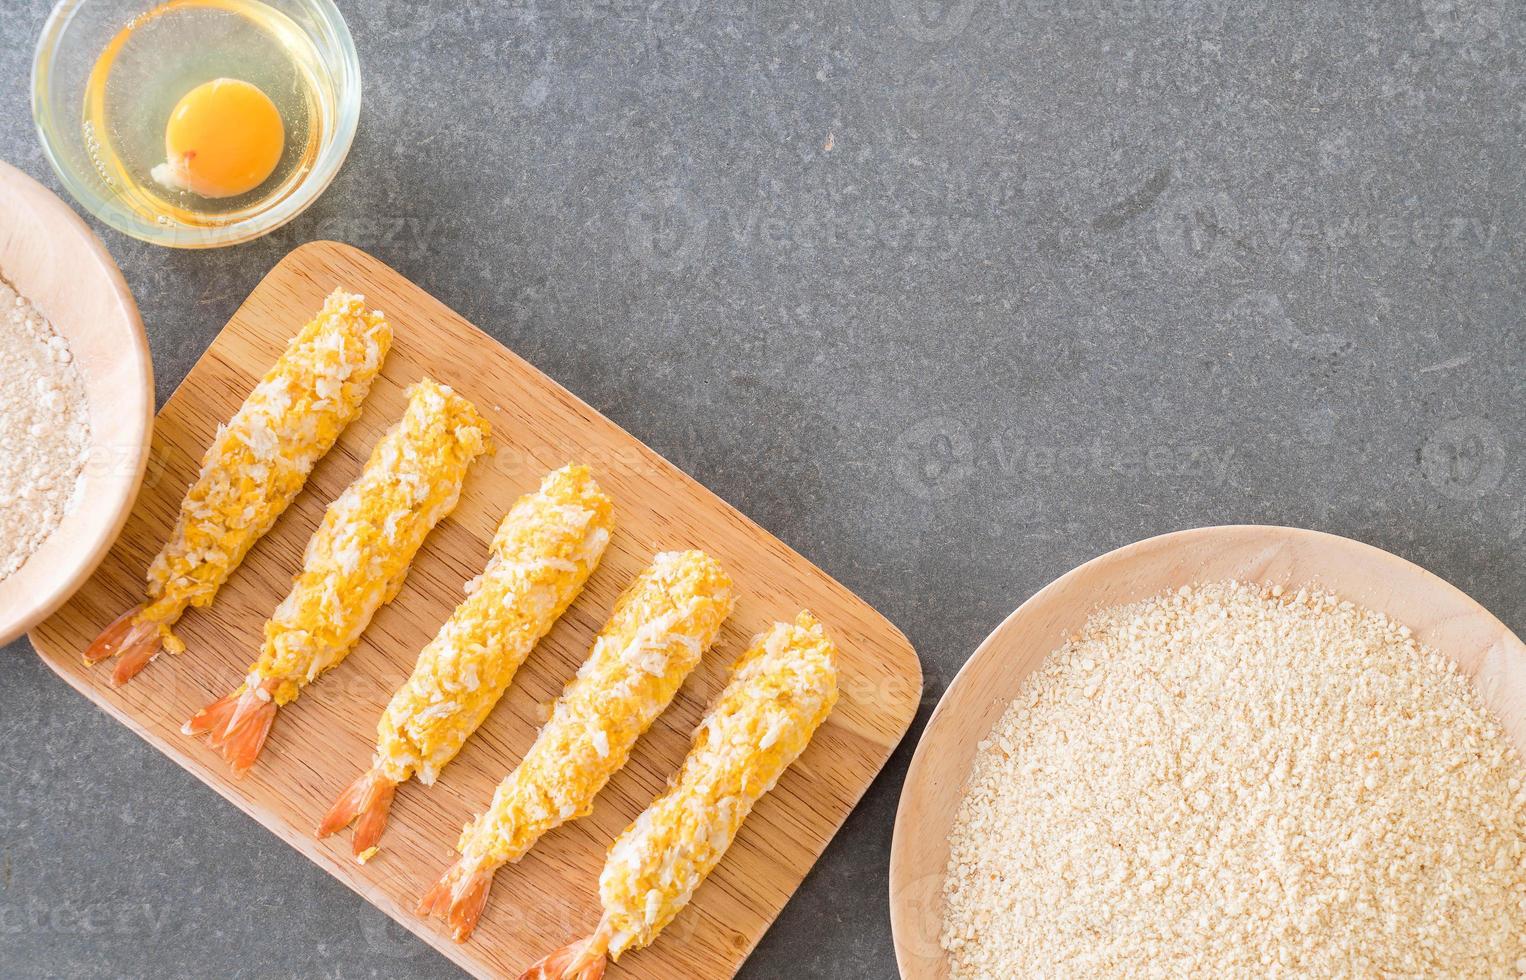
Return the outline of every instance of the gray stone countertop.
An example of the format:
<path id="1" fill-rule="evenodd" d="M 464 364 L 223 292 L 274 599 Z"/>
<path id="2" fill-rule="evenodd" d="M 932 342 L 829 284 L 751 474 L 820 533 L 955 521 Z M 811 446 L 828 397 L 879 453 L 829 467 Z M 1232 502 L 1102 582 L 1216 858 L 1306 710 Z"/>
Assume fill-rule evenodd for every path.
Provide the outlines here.
<path id="1" fill-rule="evenodd" d="M 743 971 L 744 978 L 895 976 L 885 884 L 893 814 L 915 738 L 938 696 L 979 641 L 1022 599 L 1084 559 L 1152 534 L 1198 525 L 1255 521 L 1317 528 L 1361 539 L 1422 564 L 1470 593 L 1520 633 L 1526 626 L 1526 500 L 1521 491 L 1526 424 L 1526 166 L 1526 6 L 1507 0 L 970 0 L 869 3 L 664 0 L 340 0 L 361 52 L 366 94 L 358 139 L 338 180 L 305 216 L 256 243 L 210 252 L 171 252 L 101 230 L 136 296 L 150 335 L 161 403 L 257 281 L 291 247 L 314 238 L 341 239 L 373 252 L 477 323 L 864 596 L 906 632 L 922 655 L 928 690 L 916 727 Z M 0 974 L 10 977 L 444 977 L 459 971 L 55 679 L 21 640 L 0 655 Z M 29 52 L 48 9 L 43 0 L 6 0 L 0 19 L 0 156 L 57 189 L 29 122 Z"/>

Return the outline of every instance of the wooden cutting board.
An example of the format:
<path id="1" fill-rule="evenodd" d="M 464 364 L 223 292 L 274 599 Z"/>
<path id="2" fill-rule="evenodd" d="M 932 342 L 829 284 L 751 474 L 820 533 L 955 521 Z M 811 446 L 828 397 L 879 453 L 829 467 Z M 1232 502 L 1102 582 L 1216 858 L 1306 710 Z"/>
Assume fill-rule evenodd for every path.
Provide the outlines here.
<path id="1" fill-rule="evenodd" d="M 98 572 L 65 607 L 30 634 L 38 653 L 68 683 L 362 896 L 477 976 L 513 976 L 544 953 L 590 931 L 599 918 L 597 879 L 608 844 L 661 790 L 686 753 L 690 733 L 752 634 L 806 606 L 818 615 L 841 647 L 841 701 L 806 752 L 752 814 L 723 862 L 652 948 L 626 955 L 608 976 L 668 980 L 733 976 L 888 758 L 913 718 L 922 691 L 919 661 L 905 637 L 865 602 L 577 398 L 378 260 L 345 245 L 318 241 L 289 253 L 255 289 L 157 417 L 147 480 L 124 532 Z M 470 943 L 455 944 L 439 920 L 421 920 L 411 910 L 452 859 L 460 827 L 489 802 L 494 788 L 530 745 L 550 703 L 583 660 L 619 593 L 659 550 L 702 547 L 729 569 L 741 596 L 715 647 L 601 795 L 592 815 L 550 834 L 519 863 L 499 871 L 483 919 Z M 191 610 L 177 628 L 189 651 L 180 657 L 162 656 L 122 690 L 109 686 L 110 663 L 87 668 L 79 653 L 107 622 L 141 599 L 144 570 L 172 527 L 179 502 L 219 424 L 229 418 L 293 335 L 336 286 L 362 293 L 394 323 L 395 345 L 359 417 L 314 471 L 306 488 L 206 610 Z M 474 400 L 494 427 L 495 452 L 474 464 L 457 509 L 428 538 L 399 596 L 376 616 L 355 652 L 279 715 L 262 757 L 247 778 L 233 781 L 223 760 L 179 728 L 194 711 L 234 689 L 257 653 L 263 622 L 286 592 L 324 508 L 358 473 L 373 443 L 403 411 L 405 386 L 427 373 Z M 380 711 L 485 561 L 493 529 L 517 496 L 536 487 L 543 474 L 571 460 L 587 462 L 616 503 L 618 525 L 610 549 L 582 595 L 527 661 L 497 709 L 432 788 L 411 781 L 399 790 L 381 852 L 364 866 L 351 859 L 349 832 L 320 843 L 311 832 L 338 792 L 368 765 Z"/>

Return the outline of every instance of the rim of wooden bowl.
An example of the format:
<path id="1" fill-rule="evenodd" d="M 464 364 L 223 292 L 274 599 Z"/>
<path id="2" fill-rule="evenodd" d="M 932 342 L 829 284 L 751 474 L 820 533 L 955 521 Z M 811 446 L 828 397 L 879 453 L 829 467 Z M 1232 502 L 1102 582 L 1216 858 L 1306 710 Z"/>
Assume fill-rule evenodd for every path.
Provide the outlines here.
<path id="1" fill-rule="evenodd" d="M 1146 539 L 1099 556 L 1057 578 L 1020 605 L 980 645 L 954 679 L 928 721 L 910 766 L 898 807 L 890 861 L 890 907 L 897 961 L 904 980 L 931 980 L 948 977 L 948 960 L 939 943 L 948 837 L 977 745 L 989 732 L 1029 672 L 1096 610 L 1139 600 L 1184 585 L 1233 579 L 1294 588 L 1317 585 L 1408 625 L 1420 641 L 1455 660 L 1522 750 L 1526 752 L 1526 645 L 1484 607 L 1451 584 L 1411 562 L 1373 546 L 1328 533 L 1278 526 L 1232 525 L 1183 530 Z"/>
<path id="2" fill-rule="evenodd" d="M 0 160 L 0 273 L 45 315 L 68 342 L 84 379 L 91 420 L 90 451 L 74 504 L 58 526 L 24 565 L 0 584 L 0 642 L 10 642 L 62 605 L 95 570 L 122 528 L 135 501 L 146 468 L 153 421 L 154 389 L 148 344 L 136 304 L 117 265 L 98 238 L 72 208 L 36 180 Z"/>

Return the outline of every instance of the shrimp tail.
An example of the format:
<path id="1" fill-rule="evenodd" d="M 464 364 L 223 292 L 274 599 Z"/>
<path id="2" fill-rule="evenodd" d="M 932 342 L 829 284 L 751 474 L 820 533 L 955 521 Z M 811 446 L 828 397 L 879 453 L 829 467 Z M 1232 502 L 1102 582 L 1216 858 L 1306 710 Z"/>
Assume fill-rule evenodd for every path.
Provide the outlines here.
<path id="1" fill-rule="evenodd" d="M 437 915 L 445 917 L 451 926 L 453 938 L 458 942 L 465 942 L 473 931 L 485 905 L 494 872 L 493 868 L 467 867 L 464 857 L 454 863 L 424 897 L 417 908 L 417 914 L 427 917 Z"/>
<path id="2" fill-rule="evenodd" d="M 123 613 L 104 628 L 93 642 L 89 644 L 83 654 L 85 662 L 92 665 L 113 655 L 120 645 L 123 638 L 133 627 L 135 618 L 144 608 L 139 604 Z"/>
<path id="3" fill-rule="evenodd" d="M 182 726 L 182 733 L 186 735 L 220 734 L 232 718 L 237 707 L 240 693 L 236 692 L 203 708 Z"/>
<path id="4" fill-rule="evenodd" d="M 607 960 L 607 940 L 602 940 L 602 933 L 586 939 L 577 941 L 556 951 L 534 964 L 520 976 L 518 980 L 601 980 L 605 972 Z"/>
<path id="5" fill-rule="evenodd" d="M 122 687 L 158 656 L 163 644 L 162 636 L 157 624 L 149 621 L 135 625 L 120 647 L 120 656 L 113 672 L 112 681 L 114 686 Z"/>
<path id="6" fill-rule="evenodd" d="M 113 676 L 113 682 L 119 686 L 129 680 L 157 655 L 163 642 L 157 622 L 136 620 L 144 608 L 140 604 L 125 612 L 105 628 L 85 650 L 84 657 L 87 664 L 94 664 L 118 654 L 122 657 Z"/>
<path id="7" fill-rule="evenodd" d="M 263 688 L 244 689 L 207 706 L 185 723 L 181 731 L 188 735 L 208 734 L 210 746 L 218 750 L 229 763 L 236 777 L 242 777 L 251 768 L 262 749 L 276 715 L 277 707 Z"/>
<path id="8" fill-rule="evenodd" d="M 353 853 L 357 858 L 377 845 L 384 831 L 397 785 L 374 768 L 361 775 L 339 796 L 316 831 L 318 838 L 327 837 L 358 819 L 353 839 Z"/>

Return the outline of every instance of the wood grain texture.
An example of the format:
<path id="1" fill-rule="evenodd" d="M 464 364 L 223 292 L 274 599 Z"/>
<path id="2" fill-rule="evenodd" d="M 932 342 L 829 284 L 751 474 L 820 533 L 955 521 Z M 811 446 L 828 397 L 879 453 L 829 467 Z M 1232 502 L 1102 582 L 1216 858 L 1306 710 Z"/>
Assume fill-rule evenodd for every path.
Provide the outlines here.
<path id="1" fill-rule="evenodd" d="M 1235 580 L 1292 588 L 1319 587 L 1411 626 L 1418 639 L 1459 663 L 1521 750 L 1526 753 L 1526 647 L 1504 624 L 1460 590 L 1418 566 L 1379 549 L 1331 534 L 1284 527 L 1227 526 L 1195 529 L 1159 536 L 1110 552 L 1067 573 L 1023 603 L 980 646 L 949 687 L 929 721 L 912 762 L 899 804 L 891 857 L 891 914 L 899 969 L 905 980 L 939 980 L 949 975 L 949 963 L 939 944 L 949 836 L 978 743 L 989 733 L 1030 672 L 1097 610 L 1138 601 L 1186 585 Z"/>
<path id="2" fill-rule="evenodd" d="M 860 599 L 600 415 L 379 261 L 346 246 L 321 241 L 295 250 L 254 291 L 165 407 L 154 432 L 154 467 L 120 541 L 83 591 L 31 636 L 42 658 L 68 682 L 307 856 L 475 975 L 514 975 L 545 952 L 591 930 L 599 918 L 597 879 L 608 843 L 658 794 L 687 751 L 689 734 L 752 634 L 806 606 L 818 614 L 841 647 L 842 700 L 804 755 L 750 817 L 725 860 L 654 947 L 626 956 L 609 976 L 636 978 L 733 976 L 887 759 L 913 717 L 921 692 L 921 668 L 905 637 Z M 205 446 L 302 324 L 335 286 L 361 292 L 394 323 L 395 345 L 361 415 L 314 471 L 307 487 L 206 610 L 191 610 L 178 626 L 189 652 L 162 657 L 120 692 L 109 687 L 109 666 L 84 667 L 79 652 L 117 613 L 139 600 L 145 567 L 166 536 Z M 548 835 L 519 865 L 500 870 L 483 921 L 469 944 L 452 943 L 442 922 L 416 918 L 412 907 L 453 858 L 456 836 L 531 744 L 548 705 L 583 660 L 619 593 L 659 550 L 700 546 L 716 557 L 737 581 L 740 598 L 715 647 L 600 797 L 592 815 Z M 354 654 L 281 712 L 260 761 L 242 782 L 200 741 L 182 736 L 178 726 L 196 710 L 235 687 L 258 649 L 261 624 L 285 593 L 324 508 L 359 471 L 372 444 L 403 409 L 405 386 L 426 373 L 471 397 L 494 426 L 495 451 L 474 464 L 456 511 L 428 538 L 398 598 L 378 614 Z M 485 561 L 493 529 L 515 499 L 569 459 L 587 462 L 616 503 L 617 527 L 610 549 L 582 595 L 526 662 L 498 708 L 432 788 L 411 781 L 399 790 L 381 852 L 363 867 L 349 857 L 349 832 L 319 843 L 311 833 L 338 792 L 368 764 L 381 709 Z"/>
<path id="3" fill-rule="evenodd" d="M 147 342 L 135 303 L 116 264 L 95 235 L 65 202 L 30 177 L 0 160 L 0 274 L 37 307 L 67 341 L 89 400 L 91 431 L 86 464 L 81 474 L 77 503 L 25 564 L 0 584 L 0 643 L 9 643 L 59 607 L 97 567 L 126 521 L 144 472 L 152 424 L 154 390 Z"/>

